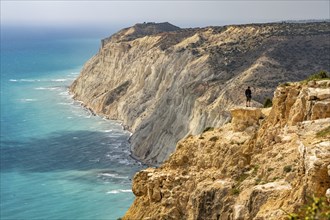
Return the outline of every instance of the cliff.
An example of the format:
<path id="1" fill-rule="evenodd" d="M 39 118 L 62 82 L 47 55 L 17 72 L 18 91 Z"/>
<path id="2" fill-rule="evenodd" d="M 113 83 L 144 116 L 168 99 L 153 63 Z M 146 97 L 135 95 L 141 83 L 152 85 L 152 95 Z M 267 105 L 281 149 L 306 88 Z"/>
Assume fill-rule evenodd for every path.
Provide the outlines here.
<path id="1" fill-rule="evenodd" d="M 70 89 L 76 99 L 80 100 L 88 107 L 92 109 L 97 113 L 112 119 L 121 120 L 128 130 L 133 132 L 131 139 L 131 149 L 135 157 L 147 163 L 160 164 L 174 151 L 177 142 L 187 135 L 200 133 L 207 127 L 219 127 L 230 119 L 229 110 L 235 106 L 244 105 L 244 91 L 247 86 L 252 86 L 254 106 L 259 106 L 267 98 L 271 98 L 277 85 L 282 82 L 299 80 L 316 71 L 323 69 L 330 72 L 330 43 L 329 39 L 330 27 L 328 22 L 298 24 L 285 23 L 237 25 L 188 29 L 181 29 L 168 23 L 151 23 L 139 24 L 122 30 L 110 37 L 102 41 L 102 46 L 97 54 L 86 63 L 80 75 L 72 85 Z"/>
<path id="2" fill-rule="evenodd" d="M 330 80 L 305 83 L 292 83 L 278 87 L 274 94 L 273 107 L 269 109 L 251 108 L 235 108 L 231 110 L 232 121 L 219 128 L 209 129 L 196 136 L 190 136 L 177 144 L 176 150 L 163 165 L 158 168 L 149 168 L 136 174 L 133 183 L 133 191 L 136 197 L 135 201 L 126 214 L 123 219 L 206 219 L 223 220 L 232 219 L 238 220 L 249 219 L 285 219 L 287 213 L 296 212 L 298 207 L 305 203 L 309 195 L 324 196 L 330 188 Z"/>

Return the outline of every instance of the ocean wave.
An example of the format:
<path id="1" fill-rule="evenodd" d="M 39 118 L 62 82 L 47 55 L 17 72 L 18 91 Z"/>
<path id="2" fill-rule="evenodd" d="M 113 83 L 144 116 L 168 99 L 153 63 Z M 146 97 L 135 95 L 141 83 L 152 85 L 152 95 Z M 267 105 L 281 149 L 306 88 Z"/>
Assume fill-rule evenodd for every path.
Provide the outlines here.
<path id="1" fill-rule="evenodd" d="M 61 82 L 72 81 L 76 79 L 74 78 L 73 78 L 69 77 L 71 78 L 67 78 L 51 79 L 9 79 L 10 82 Z"/>
<path id="2" fill-rule="evenodd" d="M 42 80 L 38 79 L 11 79 L 8 81 L 13 82 L 39 82 Z"/>
<path id="3" fill-rule="evenodd" d="M 61 90 L 61 88 L 59 87 L 37 87 L 33 89 L 38 90 L 49 90 L 50 91 Z"/>
<path id="4" fill-rule="evenodd" d="M 38 100 L 36 99 L 31 99 L 28 98 L 24 99 L 19 99 L 19 101 L 24 102 L 33 102 Z"/>
<path id="5" fill-rule="evenodd" d="M 118 179 L 126 179 L 129 177 L 125 176 L 121 176 L 115 173 L 102 173 L 97 176 L 99 177 L 108 177 Z"/>
<path id="6" fill-rule="evenodd" d="M 71 72 L 70 75 L 79 75 L 79 72 Z"/>
<path id="7" fill-rule="evenodd" d="M 106 158 L 107 157 L 112 160 L 116 160 L 122 157 L 120 156 L 122 155 L 114 155 L 106 154 Z M 117 148 L 118 148 L 118 147 L 117 146 Z"/>
<path id="8" fill-rule="evenodd" d="M 131 165 L 131 163 L 128 159 L 125 159 L 117 161 L 121 164 L 126 165 Z"/>
<path id="9" fill-rule="evenodd" d="M 60 92 L 59 95 L 64 96 L 68 96 L 69 95 L 69 91 L 63 91 L 65 92 Z"/>
<path id="10" fill-rule="evenodd" d="M 69 78 L 65 78 L 67 79 L 63 78 L 61 79 L 52 79 L 49 81 L 56 82 L 62 82 L 74 80 L 75 79 Z"/>
<path id="11" fill-rule="evenodd" d="M 66 105 L 70 106 L 74 103 L 72 102 L 60 102 L 56 104 L 61 105 Z"/>
<path id="12" fill-rule="evenodd" d="M 117 190 L 112 190 L 105 193 L 109 194 L 113 194 L 124 193 L 130 193 L 133 191 L 130 189 L 119 189 Z"/>

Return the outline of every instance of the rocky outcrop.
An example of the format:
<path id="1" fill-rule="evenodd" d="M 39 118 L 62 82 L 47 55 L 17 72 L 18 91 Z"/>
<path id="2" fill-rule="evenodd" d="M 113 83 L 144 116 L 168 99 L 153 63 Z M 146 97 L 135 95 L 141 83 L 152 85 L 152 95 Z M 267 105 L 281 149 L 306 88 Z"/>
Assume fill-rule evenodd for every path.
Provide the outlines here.
<path id="1" fill-rule="evenodd" d="M 306 202 L 308 196 L 325 196 L 329 194 L 330 180 L 330 80 L 307 83 L 293 83 L 278 87 L 274 95 L 274 106 L 270 109 L 248 108 L 236 108 L 231 111 L 232 121 L 219 128 L 210 129 L 196 136 L 190 136 L 177 144 L 176 150 L 160 168 L 149 168 L 136 174 L 133 183 L 133 191 L 136 197 L 135 201 L 123 219 L 227 219 L 239 220 L 248 219 L 285 219 L 288 213 L 297 211 L 297 208 Z"/>
<path id="2" fill-rule="evenodd" d="M 102 46 L 97 54 L 86 63 L 80 75 L 70 88 L 75 97 L 97 113 L 112 119 L 121 120 L 126 127 L 133 132 L 131 139 L 132 153 L 139 159 L 152 164 L 158 164 L 165 160 L 174 150 L 177 141 L 190 134 L 198 134 L 208 127 L 219 127 L 230 119 L 229 109 L 235 106 L 244 105 L 244 91 L 246 86 L 252 86 L 254 106 L 258 106 L 267 98 L 271 98 L 278 83 L 305 78 L 309 74 L 322 69 L 329 71 L 330 47 L 329 37 L 330 27 L 328 21 L 318 23 L 295 24 L 285 23 L 238 25 L 189 29 L 181 29 L 168 23 L 157 24 L 153 23 L 138 24 L 130 28 L 125 29 L 102 41 Z M 315 108 L 323 111 L 323 104 L 319 103 Z"/>

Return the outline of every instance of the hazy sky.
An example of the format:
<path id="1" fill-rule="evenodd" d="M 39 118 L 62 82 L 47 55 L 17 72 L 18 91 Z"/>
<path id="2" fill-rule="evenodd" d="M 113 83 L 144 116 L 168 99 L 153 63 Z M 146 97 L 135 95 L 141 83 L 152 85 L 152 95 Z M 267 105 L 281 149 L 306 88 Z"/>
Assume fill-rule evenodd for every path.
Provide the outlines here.
<path id="1" fill-rule="evenodd" d="M 57 26 L 61 25 L 65 26 L 76 25 L 111 26 L 124 27 L 145 21 L 162 22 L 167 21 L 175 25 L 182 27 L 190 27 L 244 23 L 263 22 L 288 20 L 315 19 L 330 19 L 330 0 L 307 0 L 303 1 L 293 0 L 287 0 L 281 1 L 277 0 L 253 1 L 244 0 L 218 1 L 145 1 L 108 1 L 104 0 L 100 1 L 85 1 L 73 0 L 69 1 L 47 0 L 44 1 L 40 0 L 31 1 L 27 0 L 1 0 L 1 24 L 6 25 L 11 24 L 29 26 Z"/>

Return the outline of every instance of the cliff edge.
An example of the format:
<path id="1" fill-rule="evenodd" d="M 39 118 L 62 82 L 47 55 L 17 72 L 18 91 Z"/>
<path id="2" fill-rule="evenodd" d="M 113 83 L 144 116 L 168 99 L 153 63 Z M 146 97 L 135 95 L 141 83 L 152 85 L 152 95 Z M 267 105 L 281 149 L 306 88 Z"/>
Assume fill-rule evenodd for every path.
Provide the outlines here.
<path id="1" fill-rule="evenodd" d="M 133 155 L 142 161 L 153 164 L 161 164 L 173 152 L 178 141 L 189 134 L 198 134 L 208 127 L 219 127 L 230 119 L 228 112 L 232 107 L 244 105 L 244 91 L 247 86 L 251 86 L 253 95 L 253 105 L 258 106 L 268 98 L 272 98 L 273 93 L 277 85 L 282 82 L 301 80 L 308 75 L 322 69 L 330 72 L 330 43 L 329 39 L 330 29 L 329 21 L 318 23 L 286 23 L 235 25 L 219 27 L 213 27 L 182 29 L 168 23 L 146 23 L 127 28 L 102 41 L 102 46 L 97 54 L 86 63 L 80 75 L 69 90 L 74 94 L 74 98 L 79 100 L 97 113 L 111 119 L 120 120 L 133 134 L 130 140 Z"/>
<path id="2" fill-rule="evenodd" d="M 285 219 L 288 213 L 297 211 L 297 208 L 306 202 L 308 196 L 325 196 L 330 185 L 330 80 L 324 80 L 305 83 L 292 83 L 280 86 L 275 91 L 272 109 L 248 108 L 235 108 L 231 110 L 232 121 L 219 128 L 209 128 L 201 134 L 196 136 L 190 136 L 177 144 L 176 150 L 160 168 L 149 168 L 136 174 L 133 183 L 133 191 L 136 197 L 135 201 L 127 212 L 123 219 L 192 219 L 233 219 L 237 220 L 248 219 L 264 219 L 271 220 Z"/>

